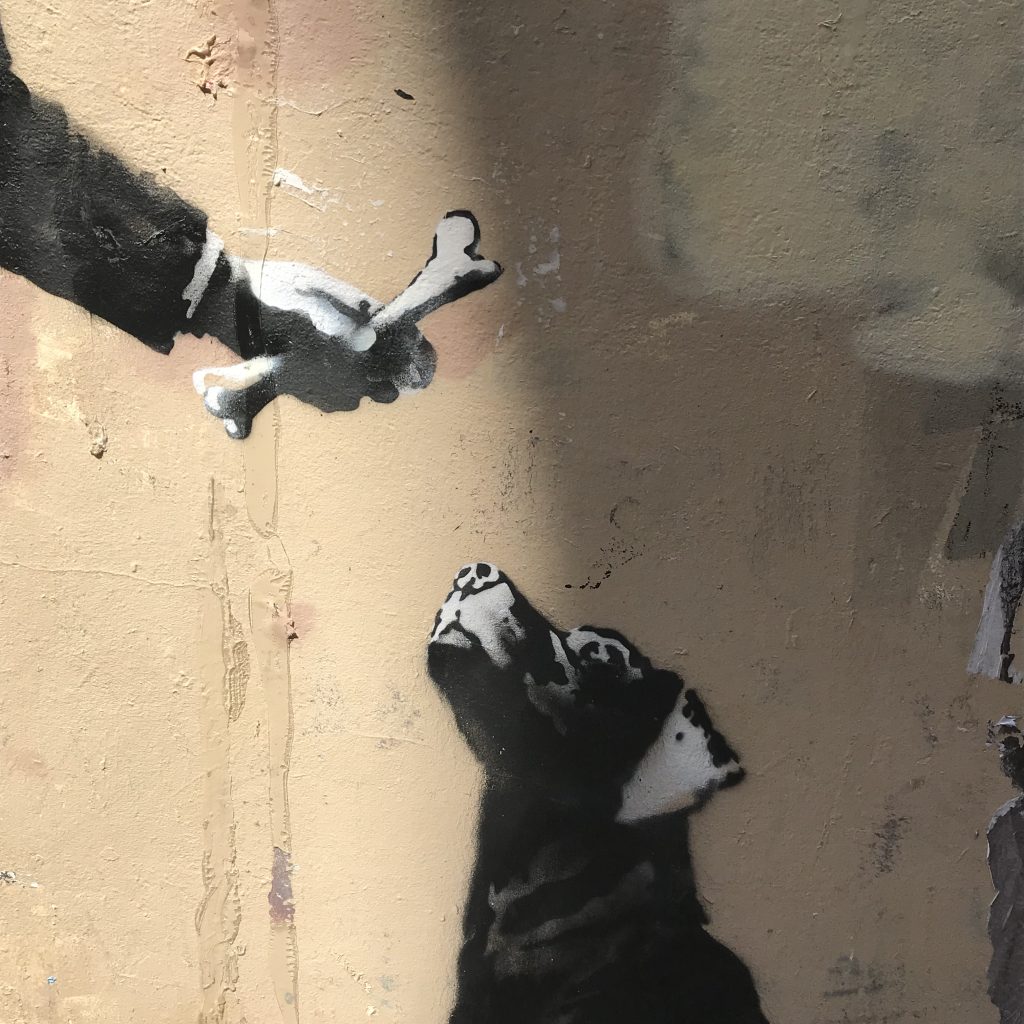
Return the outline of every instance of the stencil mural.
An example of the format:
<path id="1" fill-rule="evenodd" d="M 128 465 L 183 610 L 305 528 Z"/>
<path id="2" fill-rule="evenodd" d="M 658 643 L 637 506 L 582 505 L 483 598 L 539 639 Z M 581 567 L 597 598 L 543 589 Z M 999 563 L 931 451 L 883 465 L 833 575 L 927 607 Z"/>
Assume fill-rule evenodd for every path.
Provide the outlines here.
<path id="1" fill-rule="evenodd" d="M 477 857 L 464 914 L 464 935 L 453 1024 L 572 1024 L 620 1024 L 624 1021 L 750 1024 L 766 1022 L 751 975 L 740 959 L 708 933 L 688 851 L 689 819 L 718 790 L 739 782 L 744 774 L 732 749 L 714 726 L 700 698 L 673 672 L 656 668 L 623 637 L 610 630 L 582 627 L 565 632 L 554 628 L 495 566 L 483 563 L 463 567 L 437 616 L 428 649 L 429 670 L 486 776 L 480 811 Z"/>
<path id="2" fill-rule="evenodd" d="M 159 352 L 169 353 L 179 333 L 215 336 L 243 360 L 240 364 L 196 371 L 194 383 L 208 410 L 222 421 L 229 437 L 247 437 L 254 417 L 278 395 L 291 395 L 325 412 L 355 410 L 364 397 L 385 404 L 431 383 L 435 365 L 435 352 L 416 324 L 431 312 L 496 280 L 502 268 L 477 254 L 481 231 L 472 213 L 450 212 L 438 227 L 429 261 L 408 287 L 388 304 L 319 270 L 293 262 L 243 260 L 226 252 L 222 240 L 209 230 L 206 215 L 148 175 L 134 171 L 76 131 L 59 105 L 35 97 L 12 71 L 10 55 L 0 30 L 0 266 L 110 322 Z"/>

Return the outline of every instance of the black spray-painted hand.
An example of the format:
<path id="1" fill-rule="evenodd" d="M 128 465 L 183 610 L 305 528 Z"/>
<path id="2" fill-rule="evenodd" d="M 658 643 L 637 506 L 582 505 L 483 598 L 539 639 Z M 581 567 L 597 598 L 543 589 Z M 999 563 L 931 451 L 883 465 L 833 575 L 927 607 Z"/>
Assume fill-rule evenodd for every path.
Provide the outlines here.
<path id="1" fill-rule="evenodd" d="M 249 434 L 253 419 L 277 395 L 291 395 L 325 412 L 355 410 L 364 397 L 380 403 L 393 402 L 401 393 L 422 389 L 431 382 L 436 362 L 435 351 L 416 325 L 429 313 L 496 280 L 502 267 L 478 254 L 480 229 L 472 213 L 458 211 L 447 214 L 436 230 L 431 258 L 408 287 L 386 304 L 318 270 L 298 263 L 246 261 L 220 256 L 230 267 L 230 274 L 217 274 L 198 305 L 193 332 L 215 334 L 247 359 L 237 365 L 197 369 L 192 380 L 208 411 L 220 419 L 230 437 L 243 438 Z"/>
<path id="2" fill-rule="evenodd" d="M 15 74 L 0 25 L 0 266 L 104 319 L 157 351 L 169 353 L 179 334 L 211 334 L 244 360 L 239 365 L 198 371 L 195 386 L 231 437 L 245 438 L 256 415 L 277 395 L 290 394 L 324 411 L 354 410 L 364 397 L 385 403 L 431 382 L 435 353 L 416 326 L 433 309 L 495 281 L 502 268 L 478 255 L 479 227 L 471 213 L 453 212 L 440 222 L 429 263 L 402 294 L 386 305 L 316 269 L 289 262 L 246 261 L 227 255 L 204 213 L 144 172 L 136 171 L 74 128 L 61 106 L 34 95 Z"/>

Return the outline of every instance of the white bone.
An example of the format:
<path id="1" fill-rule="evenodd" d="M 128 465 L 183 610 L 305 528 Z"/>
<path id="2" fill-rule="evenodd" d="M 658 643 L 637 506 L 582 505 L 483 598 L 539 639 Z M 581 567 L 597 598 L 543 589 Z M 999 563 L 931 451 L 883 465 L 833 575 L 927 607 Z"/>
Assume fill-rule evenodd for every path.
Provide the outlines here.
<path id="1" fill-rule="evenodd" d="M 501 274 L 500 267 L 492 261 L 474 258 L 479 241 L 477 226 L 470 217 L 462 214 L 450 214 L 441 221 L 435 233 L 434 253 L 423 269 L 403 292 L 374 313 L 369 323 L 355 331 L 349 343 L 359 352 L 371 347 L 381 329 L 401 321 L 415 323 L 430 313 L 458 297 L 460 281 L 470 274 L 492 280 Z"/>

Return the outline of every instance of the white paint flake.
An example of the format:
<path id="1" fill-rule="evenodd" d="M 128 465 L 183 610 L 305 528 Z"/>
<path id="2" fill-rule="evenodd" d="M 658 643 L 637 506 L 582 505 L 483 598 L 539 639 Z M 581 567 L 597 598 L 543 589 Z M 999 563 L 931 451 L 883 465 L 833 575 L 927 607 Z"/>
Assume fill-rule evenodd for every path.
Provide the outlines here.
<path id="1" fill-rule="evenodd" d="M 307 184 L 299 175 L 285 168 L 277 167 L 273 174 L 273 185 L 279 188 L 313 208 L 323 212 L 332 204 L 339 202 L 338 197 L 334 195 L 333 190 L 320 186 Z"/>

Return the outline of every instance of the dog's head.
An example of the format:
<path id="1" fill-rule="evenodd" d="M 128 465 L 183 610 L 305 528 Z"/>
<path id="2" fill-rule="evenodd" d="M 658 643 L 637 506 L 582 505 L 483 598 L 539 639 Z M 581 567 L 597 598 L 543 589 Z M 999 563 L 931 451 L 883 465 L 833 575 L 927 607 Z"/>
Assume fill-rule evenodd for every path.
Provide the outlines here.
<path id="1" fill-rule="evenodd" d="M 579 799 L 611 809 L 618 821 L 632 822 L 694 808 L 719 788 L 739 781 L 743 774 L 735 754 L 714 727 L 701 700 L 673 673 L 656 668 L 622 636 L 610 630 L 582 627 L 565 632 L 557 630 L 523 597 L 508 578 L 493 565 L 478 562 L 460 569 L 449 595 L 437 615 L 428 650 L 429 672 L 452 708 L 461 731 L 489 774 L 511 776 L 547 789 L 557 799 Z"/>

